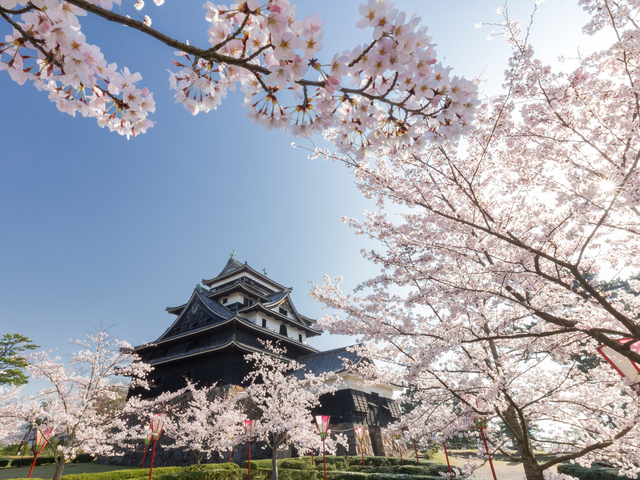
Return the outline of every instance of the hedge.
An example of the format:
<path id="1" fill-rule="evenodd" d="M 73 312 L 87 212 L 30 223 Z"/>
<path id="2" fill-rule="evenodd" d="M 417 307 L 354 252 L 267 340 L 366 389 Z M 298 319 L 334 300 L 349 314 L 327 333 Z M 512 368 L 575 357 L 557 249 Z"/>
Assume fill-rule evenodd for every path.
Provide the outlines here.
<path id="1" fill-rule="evenodd" d="M 398 474 L 373 474 L 357 472 L 327 472 L 327 478 L 331 480 L 397 480 L 403 477 L 398 477 Z M 418 475 L 414 476 L 411 476 L 411 480 L 443 480 L 443 476 L 425 475 Z"/>
<path id="2" fill-rule="evenodd" d="M 581 480 L 629 480 L 631 477 L 622 476 L 618 474 L 619 470 L 618 468 L 606 467 L 594 464 L 589 468 L 583 467 L 577 464 L 560 464 L 557 468 L 558 473 L 566 474 L 577 478 Z"/>
<path id="3" fill-rule="evenodd" d="M 248 472 L 244 470 L 233 471 L 222 469 L 215 469 L 195 471 L 185 471 L 175 474 L 162 472 L 164 473 L 157 475 L 154 468 L 154 474 L 152 478 L 155 480 L 236 480 L 248 480 Z M 263 470 L 252 471 L 251 474 L 251 478 L 257 480 L 269 480 L 271 477 L 271 472 Z"/>
<path id="4" fill-rule="evenodd" d="M 349 467 L 349 472 L 360 472 L 373 474 L 377 473 L 384 474 L 405 474 L 417 476 L 438 476 L 440 472 L 444 473 L 448 473 L 448 467 L 445 465 L 429 462 L 428 463 L 424 463 L 419 466 L 383 466 L 379 467 L 355 465 Z"/>
<path id="5" fill-rule="evenodd" d="M 24 467 L 26 465 L 30 465 L 33 463 L 34 457 L 23 457 L 22 459 L 18 458 L 11 461 L 11 466 L 19 466 L 21 463 Z M 36 462 L 36 466 L 47 464 L 55 463 L 55 458 L 52 456 L 38 456 Z"/>
<path id="6" fill-rule="evenodd" d="M 86 453 L 84 453 L 77 455 L 72 461 L 72 463 L 89 463 L 94 461 L 96 457 L 90 454 Z"/>
<path id="7" fill-rule="evenodd" d="M 7 459 L 3 460 L 0 460 L 0 467 L 5 467 L 9 464 L 9 460 Z"/>
<path id="8" fill-rule="evenodd" d="M 94 473 L 85 473 L 64 475 L 62 478 L 66 480 L 123 480 L 135 478 L 149 477 L 149 468 L 145 469 L 140 469 L 118 470 L 108 472 Z M 153 469 L 153 478 L 162 474 L 177 474 L 182 472 L 186 469 L 183 467 L 159 467 Z"/>
<path id="9" fill-rule="evenodd" d="M 414 459 L 405 459 L 401 460 L 400 458 L 392 457 L 387 457 L 365 456 L 364 458 L 366 466 L 402 466 L 403 461 L 405 466 L 417 466 L 417 461 Z M 345 465 L 345 469 L 349 466 L 362 465 L 362 456 L 327 456 L 326 461 L 327 465 L 334 464 L 339 464 L 341 463 Z M 323 465 L 323 458 L 321 455 L 313 457 L 316 465 Z M 425 464 L 424 460 L 420 463 Z"/>

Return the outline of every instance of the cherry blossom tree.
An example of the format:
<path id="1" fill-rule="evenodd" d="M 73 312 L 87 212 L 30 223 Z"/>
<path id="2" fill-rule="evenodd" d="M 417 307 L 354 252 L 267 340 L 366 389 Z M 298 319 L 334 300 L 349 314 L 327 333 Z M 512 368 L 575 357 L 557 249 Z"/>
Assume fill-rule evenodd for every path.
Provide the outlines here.
<path id="1" fill-rule="evenodd" d="M 292 446 L 300 451 L 304 451 L 321 446 L 321 442 L 315 426 L 312 414 L 314 409 L 320 405 L 319 396 L 337 391 L 338 385 L 337 377 L 331 372 L 316 376 L 311 373 L 304 373 L 303 366 L 294 361 L 287 361 L 281 356 L 286 352 L 280 347 L 265 341 L 269 353 L 258 352 L 244 356 L 246 360 L 254 363 L 254 370 L 244 379 L 251 384 L 246 389 L 244 394 L 260 413 L 260 419 L 252 435 L 260 441 L 264 441 L 272 450 L 273 480 L 278 479 L 277 460 L 278 451 Z M 335 452 L 338 444 L 347 446 L 346 438 L 340 434 L 335 436 L 327 444 L 327 450 Z"/>
<path id="2" fill-rule="evenodd" d="M 234 396 L 226 394 L 214 384 L 208 387 L 199 388 L 188 380 L 185 392 L 191 397 L 185 408 L 175 409 L 175 413 L 165 427 L 164 433 L 174 439 L 174 446 L 180 448 L 187 448 L 195 455 L 197 465 L 211 451 L 226 451 L 236 445 L 240 440 L 243 429 L 242 422 L 245 417 L 243 410 Z"/>
<path id="3" fill-rule="evenodd" d="M 146 386 L 145 378 L 151 367 L 139 361 L 136 355 L 132 354 L 128 343 L 112 339 L 104 332 L 98 332 L 75 342 L 80 348 L 67 363 L 61 363 L 59 357 L 51 358 L 50 352 L 39 352 L 31 354 L 27 357 L 29 363 L 27 370 L 33 379 L 44 379 L 51 385 L 40 392 L 33 398 L 27 397 L 33 406 L 25 417 L 28 421 L 55 428 L 57 442 L 55 480 L 60 480 L 66 462 L 74 458 L 80 451 L 98 454 L 110 454 L 113 448 L 107 440 L 122 414 L 120 409 L 104 408 L 105 400 L 116 401 L 119 397 L 119 391 L 129 383 L 114 379 L 116 375 L 130 377 L 133 385 Z"/>
<path id="4" fill-rule="evenodd" d="M 14 386 L 0 387 L 0 445 L 10 445 L 20 439 L 24 434 L 24 428 L 26 425 L 25 418 L 29 410 L 33 405 L 26 404 L 19 399 L 21 388 Z"/>
<path id="5" fill-rule="evenodd" d="M 351 167 L 362 194 L 377 201 L 377 211 L 366 213 L 364 220 L 344 219 L 360 234 L 381 241 L 381 250 L 362 251 L 365 257 L 381 266 L 381 274 L 362 283 L 353 297 L 340 291 L 340 278 L 315 288 L 311 295 L 344 313 L 325 318 L 323 324 L 334 333 L 360 333 L 365 343 L 363 354 L 403 367 L 388 372 L 388 381 L 403 383 L 413 390 L 420 405 L 407 416 L 406 423 L 419 425 L 426 437 L 443 430 L 448 438 L 473 426 L 475 419 L 487 418 L 491 449 L 500 448 L 499 423 L 506 425 L 515 440 L 528 479 L 542 479 L 553 465 L 573 459 L 585 464 L 605 458 L 629 475 L 637 474 L 640 457 L 639 398 L 635 387 L 603 362 L 593 361 L 600 343 L 640 364 L 640 356 L 629 347 L 640 339 L 638 281 L 630 278 L 628 291 L 608 288 L 608 283 L 635 273 L 640 261 L 640 182 L 638 142 L 640 103 L 637 85 L 640 48 L 639 3 L 635 1 L 581 0 L 580 4 L 592 17 L 583 32 L 590 35 L 606 30 L 613 42 L 601 50 L 566 62 L 565 71 L 556 70 L 537 59 L 527 37 L 530 27 L 525 30 L 504 11 L 503 34 L 513 50 L 502 94 L 483 101 L 471 131 L 460 145 L 447 141 L 418 152 L 377 150 L 375 162 L 318 150 L 313 155 L 330 157 Z M 530 425 L 558 427 L 556 437 L 544 440 L 531 432 Z M 546 446 L 553 457 L 542 461 L 534 454 L 538 446 Z"/>
<path id="6" fill-rule="evenodd" d="M 322 48 L 323 22 L 316 14 L 301 20 L 296 18 L 296 7 L 287 0 L 250 0 L 225 6 L 205 2 L 209 45 L 197 47 L 177 40 L 152 28 L 151 18 L 138 12 L 144 9 L 144 1 L 137 0 L 131 13 L 141 20 L 111 10 L 121 0 L 0 0 L 0 15 L 8 28 L 5 43 L 0 43 L 0 70 L 5 70 L 19 85 L 30 81 L 38 90 L 45 90 L 60 111 L 95 118 L 100 126 L 127 136 L 145 133 L 154 123 L 147 117 L 156 110 L 153 94 L 138 85 L 142 78 L 140 74 L 107 62 L 97 45 L 88 44 L 77 17 L 90 14 L 131 27 L 177 50 L 169 80 L 177 98 L 193 115 L 215 109 L 227 95 L 238 87 L 246 94 L 244 104 L 254 122 L 304 137 L 327 130 L 339 151 L 363 157 L 380 148 L 390 151 L 400 148 L 420 149 L 427 140 L 455 139 L 467 129 L 476 107 L 476 87 L 472 82 L 449 75 L 450 70 L 437 62 L 434 47 L 418 17 L 408 17 L 386 0 L 369 0 L 359 7 L 362 18 L 357 24 L 358 28 L 372 27 L 372 40 L 368 43 L 336 54 L 321 62 L 317 57 Z M 157 6 L 165 0 L 153 0 Z"/>

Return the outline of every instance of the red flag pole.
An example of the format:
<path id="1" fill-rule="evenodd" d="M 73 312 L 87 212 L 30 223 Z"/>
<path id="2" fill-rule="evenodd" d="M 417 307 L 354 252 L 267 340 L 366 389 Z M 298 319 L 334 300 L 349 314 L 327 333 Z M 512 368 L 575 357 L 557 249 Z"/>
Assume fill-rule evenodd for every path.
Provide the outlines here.
<path id="1" fill-rule="evenodd" d="M 152 458 L 151 463 L 149 476 L 149 480 L 151 480 L 153 467 L 155 454 L 155 451 L 157 440 L 158 439 L 154 438 L 154 444 L 152 452 Z"/>
<path id="2" fill-rule="evenodd" d="M 446 441 L 443 441 L 443 445 L 446 458 L 449 472 L 450 476 L 450 479 L 453 480 L 453 478 L 451 468 L 447 451 L 446 446 Z"/>
<path id="3" fill-rule="evenodd" d="M 364 466 L 365 466 L 364 453 L 364 445 L 362 441 L 360 445 L 361 447 L 362 464 Z"/>
<path id="4" fill-rule="evenodd" d="M 146 442 L 145 444 L 143 456 L 141 467 L 142 470 L 144 467 L 145 460 L 146 456 L 146 452 L 148 444 Z"/>
<path id="5" fill-rule="evenodd" d="M 228 463 L 231 463 L 231 448 L 229 448 L 229 450 Z"/>
<path id="6" fill-rule="evenodd" d="M 418 452 L 416 444 L 415 439 L 413 439 L 414 448 L 416 457 L 417 464 L 418 466 L 420 465 L 419 460 Z"/>
<path id="7" fill-rule="evenodd" d="M 484 434 L 484 429 L 480 429 L 482 437 L 485 447 L 491 469 L 493 476 L 494 480 L 497 480 L 496 474 L 494 468 L 492 461 L 491 456 L 489 452 L 488 446 L 485 435 Z"/>
<path id="8" fill-rule="evenodd" d="M 327 476 L 326 475 L 326 455 L 325 444 L 325 440 L 324 435 L 322 439 L 323 441 L 323 452 L 324 470 L 324 480 L 326 480 Z"/>
<path id="9" fill-rule="evenodd" d="M 34 460 L 31 467 L 30 471 L 27 478 L 30 478 L 34 467 L 36 463 L 36 462 L 39 452 L 36 452 L 35 455 Z"/>
<path id="10" fill-rule="evenodd" d="M 248 470 L 248 480 L 250 480 L 251 461 L 251 445 L 250 436 L 248 439 L 248 463 L 249 461 Z"/>

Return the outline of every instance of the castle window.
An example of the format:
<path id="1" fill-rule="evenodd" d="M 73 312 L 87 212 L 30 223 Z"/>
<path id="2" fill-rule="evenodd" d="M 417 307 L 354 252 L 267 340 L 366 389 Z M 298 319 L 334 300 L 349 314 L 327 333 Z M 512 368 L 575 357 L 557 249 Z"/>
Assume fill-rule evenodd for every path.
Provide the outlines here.
<path id="1" fill-rule="evenodd" d="M 244 306 L 249 306 L 253 304 L 253 301 L 245 297 L 243 299 L 244 302 Z"/>
<path id="2" fill-rule="evenodd" d="M 267 327 L 267 320 L 264 318 L 262 318 L 262 327 L 265 328 Z"/>
<path id="3" fill-rule="evenodd" d="M 279 313 L 285 316 L 288 316 L 288 311 L 285 309 L 281 307 L 279 307 Z"/>
<path id="4" fill-rule="evenodd" d="M 287 329 L 286 325 L 282 324 L 280 326 L 280 330 L 279 332 L 281 335 L 288 336 Z"/>
<path id="5" fill-rule="evenodd" d="M 298 337 L 299 337 L 299 341 L 302 342 L 303 342 L 303 339 L 302 334 L 299 334 Z"/>
<path id="6" fill-rule="evenodd" d="M 228 300 L 228 298 L 224 298 L 223 300 L 222 298 L 222 304 L 226 304 Z"/>

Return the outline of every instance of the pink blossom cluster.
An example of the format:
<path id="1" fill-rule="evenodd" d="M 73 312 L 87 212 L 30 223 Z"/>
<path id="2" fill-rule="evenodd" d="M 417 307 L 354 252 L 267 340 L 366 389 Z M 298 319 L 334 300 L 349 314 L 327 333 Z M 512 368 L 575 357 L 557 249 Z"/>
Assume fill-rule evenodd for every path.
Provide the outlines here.
<path id="1" fill-rule="evenodd" d="M 370 43 L 335 55 L 330 63 L 323 64 L 315 58 L 322 48 L 323 21 L 315 14 L 302 20 L 296 19 L 296 7 L 287 0 L 269 0 L 262 7 L 257 0 L 227 6 L 215 5 L 209 1 L 204 6 L 210 26 L 208 31 L 211 48 L 203 56 L 194 56 L 184 52 L 176 52 L 184 60 L 173 62 L 180 70 L 176 72 L 170 71 L 170 85 L 177 92 L 175 97 L 193 114 L 214 109 L 239 83 L 251 120 L 269 129 L 276 128 L 302 138 L 324 131 L 341 153 L 365 157 L 377 148 L 388 152 L 411 151 L 421 148 L 427 140 L 457 139 L 468 127 L 476 108 L 476 85 L 472 82 L 450 75 L 450 70 L 437 62 L 431 39 L 417 16 L 409 18 L 386 0 L 371 0 L 359 6 L 362 18 L 357 24 L 358 28 L 373 27 L 373 38 Z M 305 79 L 314 72 L 318 79 Z"/>
<path id="2" fill-rule="evenodd" d="M 560 461 L 577 461 L 585 465 L 605 459 L 633 478 L 640 470 L 640 405 L 637 382 L 624 378 L 600 357 L 597 348 L 603 344 L 640 365 L 640 356 L 626 344 L 640 341 L 640 280 L 637 268 L 640 263 L 640 106 L 637 87 L 640 71 L 640 1 L 586 0 L 579 2 L 592 17 L 585 30 L 588 34 L 607 29 L 611 43 L 574 61 L 574 69 L 556 70 L 535 57 L 528 34 L 534 26 L 523 28 L 502 8 L 504 37 L 513 49 L 502 94 L 484 100 L 462 148 L 450 141 L 404 158 L 379 151 L 376 162 L 363 162 L 346 155 L 340 158 L 353 172 L 363 196 L 377 199 L 376 211 L 365 212 L 362 219 L 344 219 L 358 233 L 379 241 L 380 248 L 362 251 L 364 257 L 379 266 L 379 274 L 361 283 L 353 296 L 341 292 L 340 277 L 313 288 L 312 296 L 338 313 L 319 322 L 332 333 L 361 335 L 361 355 L 393 364 L 385 381 L 409 386 L 414 409 L 401 423 L 428 441 L 441 431 L 447 439 L 461 432 L 478 436 L 473 419 L 488 418 L 487 435 L 490 449 L 511 441 L 497 428 L 501 423 L 514 435 L 512 446 L 538 466 L 524 468 L 528 479 L 540 478 Z M 532 425 L 547 430 L 550 421 L 556 430 L 548 434 L 523 435 Z M 549 460 L 534 457 L 542 448 L 554 456 Z M 477 396 L 478 404 L 464 399 L 470 394 Z M 329 152 L 318 150 L 313 155 L 330 157 Z"/>
<path id="3" fill-rule="evenodd" d="M 182 404 L 179 408 L 175 408 L 166 425 L 164 433 L 172 439 L 174 447 L 189 449 L 193 454 L 198 464 L 212 451 L 217 451 L 223 454 L 244 440 L 242 436 L 242 422 L 246 417 L 242 406 L 233 395 L 224 392 L 216 384 L 200 387 L 187 380 L 187 387 L 177 393 L 175 397 L 186 395 L 189 399 L 187 405 Z"/>
<path id="4" fill-rule="evenodd" d="M 332 371 L 317 376 L 311 372 L 303 373 L 302 365 L 294 361 L 286 361 L 281 356 L 286 352 L 283 348 L 270 342 L 263 342 L 268 353 L 258 352 L 246 355 L 244 360 L 254 364 L 254 369 L 244 380 L 250 383 L 242 395 L 249 399 L 259 413 L 260 419 L 254 431 L 254 438 L 266 442 L 271 448 L 275 460 L 278 451 L 293 446 L 300 452 L 322 449 L 322 442 L 314 424 L 312 413 L 320 404 L 319 399 L 321 395 L 334 393 L 338 388 L 340 381 Z M 347 448 L 346 437 L 341 434 L 328 435 L 325 444 L 327 453 L 334 454 L 339 444 Z"/>
<path id="5" fill-rule="evenodd" d="M 86 117 L 94 117 L 100 125 L 127 137 L 146 132 L 154 123 L 146 117 L 156 109 L 153 95 L 146 88 L 140 89 L 135 85 L 143 77 L 138 73 L 131 73 L 126 67 L 119 72 L 115 63 L 107 64 L 99 47 L 88 43 L 80 28 L 78 17 L 87 14 L 82 9 L 60 0 L 0 0 L 0 7 L 5 11 L 21 13 L 20 21 L 11 20 L 13 31 L 0 46 L 0 71 L 4 70 L 20 85 L 30 80 L 37 89 L 48 91 L 50 100 L 55 103 L 59 110 L 74 116 L 78 113 Z M 90 3 L 107 8 L 112 8 L 112 0 L 91 0 Z"/>

